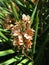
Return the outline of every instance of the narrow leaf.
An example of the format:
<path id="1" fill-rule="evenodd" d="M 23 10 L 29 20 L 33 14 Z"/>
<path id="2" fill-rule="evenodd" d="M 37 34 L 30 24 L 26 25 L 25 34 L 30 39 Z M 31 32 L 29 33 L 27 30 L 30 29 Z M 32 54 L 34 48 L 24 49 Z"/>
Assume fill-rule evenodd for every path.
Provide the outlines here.
<path id="1" fill-rule="evenodd" d="M 15 18 L 15 19 L 19 20 L 18 14 L 14 6 L 12 1 L 10 0 L 10 4 L 13 12 L 13 14 Z"/>
<path id="2" fill-rule="evenodd" d="M 18 64 L 16 65 L 24 65 L 20 63 Z"/>
<path id="3" fill-rule="evenodd" d="M 32 61 L 31 63 L 30 61 L 28 65 L 33 65 Z"/>
<path id="4" fill-rule="evenodd" d="M 20 63 L 26 64 L 24 63 L 28 62 L 29 59 L 25 58 L 27 59 L 23 59 Z"/>
<path id="5" fill-rule="evenodd" d="M 10 32 L 6 29 L 4 29 L 0 28 L 0 31 L 5 32 Z"/>
<path id="6" fill-rule="evenodd" d="M 33 12 L 31 16 L 31 18 L 32 24 L 35 16 L 35 14 L 37 10 L 37 5 L 39 4 L 36 4 L 36 5 Z"/>
<path id="7" fill-rule="evenodd" d="M 38 14 L 37 12 L 36 18 L 36 22 L 35 33 L 34 41 L 33 50 L 33 55 L 35 52 L 36 42 L 38 31 L 38 27 L 39 21 Z"/>
<path id="8" fill-rule="evenodd" d="M 3 41 L 1 40 L 0 40 L 1 43 Z"/>
<path id="9" fill-rule="evenodd" d="M 0 56 L 3 56 L 14 53 L 14 51 L 10 49 L 9 50 L 1 51 L 0 52 Z"/>
<path id="10" fill-rule="evenodd" d="M 14 0 L 15 3 L 20 5 L 21 6 L 25 6 L 18 0 Z"/>
<path id="11" fill-rule="evenodd" d="M 3 65 L 8 65 L 12 63 L 17 61 L 17 59 L 13 58 L 12 58 L 0 64 Z"/>
<path id="12" fill-rule="evenodd" d="M 15 57 L 8 60 L 0 64 L 3 65 L 8 65 L 14 62 L 20 61 L 21 60 L 21 56 L 19 59 L 16 55 Z"/>
<path id="13" fill-rule="evenodd" d="M 0 30 L 0 36 L 6 40 L 8 41 L 8 39 Z"/>

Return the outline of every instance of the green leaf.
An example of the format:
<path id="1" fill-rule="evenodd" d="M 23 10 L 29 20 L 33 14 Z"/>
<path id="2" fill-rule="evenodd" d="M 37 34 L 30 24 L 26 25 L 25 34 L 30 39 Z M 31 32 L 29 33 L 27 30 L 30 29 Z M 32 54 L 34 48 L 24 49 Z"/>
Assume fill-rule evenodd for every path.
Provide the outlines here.
<path id="1" fill-rule="evenodd" d="M 18 0 L 14 0 L 15 3 L 21 6 L 25 6 Z"/>
<path id="2" fill-rule="evenodd" d="M 10 32 L 6 29 L 4 29 L 0 28 L 0 31 L 4 32 L 8 32 L 6 33 Z"/>
<path id="3" fill-rule="evenodd" d="M 30 60 L 27 58 L 25 59 L 24 59 L 19 63 L 23 63 L 24 64 Z"/>
<path id="4" fill-rule="evenodd" d="M 39 21 L 38 14 L 37 12 L 36 18 L 36 22 L 35 33 L 34 41 L 33 50 L 33 55 L 35 53 L 36 41 L 38 33 L 38 27 Z"/>
<path id="5" fill-rule="evenodd" d="M 31 62 L 29 62 L 28 65 L 33 65 L 33 63 Z"/>
<path id="6" fill-rule="evenodd" d="M 10 0 L 10 4 L 13 12 L 13 14 L 15 18 L 15 19 L 19 20 L 18 14 L 14 6 L 12 1 Z"/>
<path id="7" fill-rule="evenodd" d="M 8 50 L 0 51 L 0 57 L 3 56 L 14 53 L 14 51 L 10 49 Z"/>
<path id="8" fill-rule="evenodd" d="M 4 15 L 0 13 L 0 18 L 3 19 L 4 17 Z"/>
<path id="9" fill-rule="evenodd" d="M 8 65 L 12 63 L 17 61 L 16 57 L 12 58 L 0 64 L 3 65 Z"/>
<path id="10" fill-rule="evenodd" d="M 0 18 L 0 24 L 2 24 L 2 20 Z"/>
<path id="11" fill-rule="evenodd" d="M 8 39 L 0 30 L 0 36 L 6 40 L 8 41 Z"/>
<path id="12" fill-rule="evenodd" d="M 32 24 L 35 16 L 36 10 L 37 12 L 37 7 L 38 3 L 37 3 L 31 16 L 31 18 Z"/>
<path id="13" fill-rule="evenodd" d="M 26 14 L 31 14 L 31 13 L 30 9 L 23 4 L 18 0 L 13 0 L 19 8 L 21 12 L 25 13 Z"/>
<path id="14" fill-rule="evenodd" d="M 16 56 L 15 57 L 8 60 L 0 64 L 3 65 L 8 65 L 14 62 L 19 61 L 23 58 L 21 56 L 20 58 Z"/>
<path id="15" fill-rule="evenodd" d="M 3 41 L 1 40 L 0 40 L 1 43 Z"/>
<path id="16" fill-rule="evenodd" d="M 0 12 L 4 13 L 9 14 L 9 12 L 7 8 L 1 7 L 0 8 Z"/>

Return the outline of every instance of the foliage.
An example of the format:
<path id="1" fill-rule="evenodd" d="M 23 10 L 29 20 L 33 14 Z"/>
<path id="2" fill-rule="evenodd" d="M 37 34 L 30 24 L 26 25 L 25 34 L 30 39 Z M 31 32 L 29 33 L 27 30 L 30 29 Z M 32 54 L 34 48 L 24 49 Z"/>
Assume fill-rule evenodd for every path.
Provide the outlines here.
<path id="1" fill-rule="evenodd" d="M 32 64 L 37 65 L 46 65 L 46 62 L 44 61 L 46 61 L 48 56 L 47 57 L 48 53 L 47 55 L 48 51 L 48 47 L 49 43 L 48 45 L 49 39 L 49 21 L 48 23 L 49 15 L 48 11 L 49 13 L 49 7 L 48 9 L 49 3 L 48 4 L 49 1 L 47 0 L 40 0 L 42 1 L 38 0 L 37 1 L 31 0 L 22 0 L 24 1 L 20 0 L 0 0 L 0 57 L 1 61 L 0 59 L 0 65 L 34 65 Z M 34 28 L 35 32 L 35 34 L 32 42 L 33 42 L 32 48 L 27 52 L 27 56 L 25 53 L 26 53 L 26 50 L 24 54 L 21 53 L 21 50 L 20 52 L 16 49 L 15 48 L 11 43 L 13 42 L 13 39 L 10 35 L 11 31 L 7 29 L 4 28 L 3 22 L 7 21 L 6 17 L 7 19 L 9 16 L 9 21 L 10 20 L 14 19 L 14 21 L 18 21 L 21 20 L 22 16 L 22 14 L 25 14 L 30 16 L 31 17 L 31 21 L 32 23 L 31 28 Z M 11 15 L 12 17 L 11 19 L 10 17 Z M 46 57 L 45 57 L 45 54 L 46 56 Z M 46 59 L 46 60 L 43 60 L 45 59 Z M 47 62 L 48 64 L 48 61 Z"/>

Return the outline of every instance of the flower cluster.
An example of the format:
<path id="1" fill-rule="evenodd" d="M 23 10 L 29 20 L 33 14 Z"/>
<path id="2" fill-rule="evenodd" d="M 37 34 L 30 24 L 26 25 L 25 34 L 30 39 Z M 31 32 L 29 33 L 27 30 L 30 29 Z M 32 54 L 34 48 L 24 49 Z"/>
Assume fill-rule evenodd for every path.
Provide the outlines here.
<path id="1" fill-rule="evenodd" d="M 30 20 L 30 16 L 28 14 L 27 17 L 24 13 L 22 16 L 22 21 L 20 22 L 16 22 L 16 25 L 12 27 L 12 34 L 14 38 L 13 45 L 16 46 L 20 46 L 21 48 L 21 46 L 26 47 L 24 48 L 28 50 L 30 47 L 31 49 L 32 41 L 31 43 L 32 38 L 34 35 L 34 30 L 30 28 L 31 21 Z"/>
<path id="2" fill-rule="evenodd" d="M 13 38 L 13 46 L 18 47 L 21 49 L 21 47 L 24 47 L 27 51 L 30 47 L 31 49 L 32 43 L 33 45 L 32 40 L 33 35 L 34 37 L 34 33 L 35 31 L 34 30 L 30 28 L 31 23 L 30 18 L 30 16 L 28 15 L 23 14 L 22 16 L 22 20 L 18 22 L 16 20 L 16 23 L 14 19 L 11 18 L 13 17 L 8 18 L 10 17 L 6 18 L 6 25 L 4 22 L 4 27 L 6 27 L 6 29 L 11 30 L 11 35 Z M 14 24 L 13 25 L 13 23 L 14 23 Z"/>

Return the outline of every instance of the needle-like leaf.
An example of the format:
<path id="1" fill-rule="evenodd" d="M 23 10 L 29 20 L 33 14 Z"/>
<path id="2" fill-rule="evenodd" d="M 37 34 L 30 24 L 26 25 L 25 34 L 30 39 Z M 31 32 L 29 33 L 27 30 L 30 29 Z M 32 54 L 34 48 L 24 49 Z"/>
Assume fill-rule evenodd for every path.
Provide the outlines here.
<path id="1" fill-rule="evenodd" d="M 35 54 L 35 52 L 36 42 L 38 33 L 38 29 L 39 19 L 38 14 L 37 12 L 36 18 L 36 22 L 35 33 L 34 41 L 33 50 L 33 54 Z"/>
<path id="2" fill-rule="evenodd" d="M 12 9 L 14 17 L 15 17 L 15 19 L 19 20 L 18 14 L 14 6 L 12 1 L 10 0 L 11 9 Z"/>
<path id="3" fill-rule="evenodd" d="M 8 39 L 0 30 L 0 37 L 1 37 L 8 41 Z"/>

